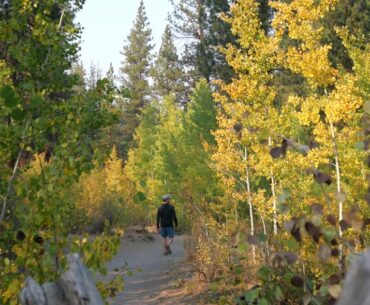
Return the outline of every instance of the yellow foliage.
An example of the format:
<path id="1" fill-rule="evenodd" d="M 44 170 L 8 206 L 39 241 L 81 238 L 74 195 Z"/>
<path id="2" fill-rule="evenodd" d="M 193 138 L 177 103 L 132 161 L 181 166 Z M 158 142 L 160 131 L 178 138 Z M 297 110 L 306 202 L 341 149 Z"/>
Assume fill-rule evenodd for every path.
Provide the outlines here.
<path id="1" fill-rule="evenodd" d="M 272 1 L 271 5 L 275 10 L 270 33 L 264 33 L 259 22 L 256 2 L 251 0 L 240 0 L 231 9 L 232 16 L 225 19 L 231 24 L 234 34 L 238 36 L 240 45 L 228 47 L 225 51 L 226 58 L 237 74 L 230 84 L 217 82 L 221 89 L 214 95 L 221 107 L 218 116 L 219 129 L 215 132 L 218 147 L 213 157 L 226 196 L 223 210 L 218 206 L 215 212 L 230 215 L 238 208 L 246 213 L 246 201 L 253 206 L 253 214 L 245 217 L 254 217 L 255 228 L 250 228 L 249 232 L 262 231 L 262 225 L 266 224 L 267 234 L 271 233 L 274 222 L 281 224 L 293 217 L 310 214 L 312 204 L 322 204 L 325 214 L 334 213 L 340 220 L 355 203 L 365 211 L 369 210 L 364 200 L 367 185 L 365 177 L 369 173 L 362 163 L 366 152 L 356 149 L 356 143 L 363 141 L 360 124 L 365 93 L 359 86 L 359 78 L 355 73 L 340 71 L 333 67 L 328 56 L 331 46 L 323 44 L 322 32 L 318 22 L 336 5 L 337 0 L 316 1 L 312 0 Z M 308 242 L 309 238 L 303 230 L 304 238 L 300 252 L 301 260 L 309 272 L 324 278 L 326 271 L 337 268 L 333 260 L 325 264 L 317 261 L 316 246 Z M 309 88 L 300 95 L 293 91 L 285 95 L 282 101 L 276 99 L 280 83 L 273 80 L 279 76 L 280 71 L 287 71 L 302 78 Z M 330 186 L 316 181 L 315 170 L 331 175 L 332 181 Z M 284 244 L 288 237 L 280 230 L 278 236 Z M 362 55 L 356 54 L 362 62 L 367 62 Z M 288 148 L 282 149 L 283 138 Z M 281 204 L 286 204 L 283 209 L 276 208 Z M 277 156 L 273 157 L 273 147 Z M 363 69 L 355 65 L 358 71 Z"/>

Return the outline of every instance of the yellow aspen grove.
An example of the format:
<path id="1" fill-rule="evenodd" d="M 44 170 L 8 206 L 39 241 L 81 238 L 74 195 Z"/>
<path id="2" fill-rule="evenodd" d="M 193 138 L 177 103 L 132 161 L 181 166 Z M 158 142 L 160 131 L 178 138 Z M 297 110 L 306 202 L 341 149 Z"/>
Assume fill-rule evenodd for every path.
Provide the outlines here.
<path id="1" fill-rule="evenodd" d="M 224 185 L 226 194 L 241 204 L 245 202 L 248 206 L 250 230 L 252 237 L 262 231 L 263 222 L 256 221 L 252 214 L 257 213 L 267 220 L 267 232 L 275 233 L 269 239 L 271 259 L 281 256 L 280 248 L 297 254 L 283 258 L 289 265 L 300 256 L 301 270 L 318 278 L 338 268 L 338 263 L 329 257 L 338 257 L 340 262 L 355 247 L 348 240 L 365 227 L 359 213 L 370 213 L 364 198 L 367 186 L 366 176 L 367 172 L 363 164 L 365 152 L 359 148 L 363 135 L 361 128 L 362 109 L 364 102 L 360 92 L 358 76 L 353 72 L 332 65 L 329 56 L 332 46 L 324 43 L 322 23 L 325 14 L 336 8 L 337 0 L 316 1 L 310 0 L 274 1 L 270 3 L 274 13 L 269 31 L 262 30 L 258 17 L 259 5 L 253 0 L 239 0 L 231 7 L 231 15 L 224 18 L 231 24 L 233 33 L 238 37 L 238 46 L 230 46 L 224 51 L 229 64 L 234 70 L 236 75 L 230 83 L 217 83 L 220 87 L 215 96 L 220 105 L 218 117 L 219 128 L 215 133 L 218 147 L 214 157 L 220 178 Z M 301 85 L 302 91 L 282 84 L 286 75 Z M 335 299 L 339 295 L 331 290 L 329 295 Z M 251 239 L 253 247 L 256 239 Z M 317 292 L 311 291 L 310 297 Z"/>
<path id="2" fill-rule="evenodd" d="M 219 116 L 219 129 L 216 133 L 216 138 L 218 145 L 218 150 L 214 157 L 218 164 L 217 168 L 224 182 L 231 187 L 229 191 L 234 192 L 233 197 L 241 202 L 246 201 L 244 197 L 250 198 L 251 192 L 245 184 L 250 184 L 251 171 L 253 167 L 253 176 L 259 177 L 269 181 L 270 190 L 265 193 L 266 198 L 260 202 L 260 206 L 256 207 L 263 217 L 273 219 L 273 233 L 277 234 L 278 217 L 275 187 L 276 182 L 273 169 L 277 162 L 271 158 L 269 144 L 278 141 L 277 124 L 278 113 L 274 106 L 275 93 L 274 88 L 267 86 L 272 79 L 270 70 L 274 65 L 274 50 L 276 46 L 260 27 L 257 14 L 258 6 L 254 1 L 241 1 L 232 7 L 233 18 L 227 19 L 231 24 L 233 32 L 240 37 L 239 41 L 241 49 L 231 46 L 224 52 L 229 63 L 237 73 L 238 77 L 234 79 L 232 83 L 221 85 L 221 92 L 216 93 L 216 98 L 222 107 Z M 245 157 L 245 148 L 248 152 L 248 162 Z M 243 181 L 244 188 L 240 186 L 240 181 Z M 254 224 L 251 217 L 251 226 Z M 254 233 L 254 228 L 250 230 Z"/>
<path id="3" fill-rule="evenodd" d="M 332 67 L 329 61 L 328 53 L 331 47 L 330 45 L 322 45 L 322 28 L 317 27 L 317 23 L 324 13 L 331 9 L 337 1 L 322 1 L 318 4 L 314 1 L 293 1 L 289 3 L 275 2 L 271 5 L 277 10 L 273 25 L 276 30 L 276 37 L 283 39 L 287 31 L 290 39 L 299 41 L 299 44 L 294 44 L 279 54 L 279 62 L 286 68 L 300 75 L 306 79 L 311 88 L 308 96 L 300 100 L 300 103 L 296 104 L 296 114 L 302 126 L 309 126 L 318 145 L 317 151 L 321 156 L 334 159 L 333 167 L 335 172 L 336 188 L 332 197 L 338 202 L 337 210 L 339 222 L 343 222 L 344 212 L 343 205 L 345 201 L 352 204 L 358 201 L 359 197 L 355 198 L 357 192 L 365 187 L 365 180 L 360 181 L 356 176 L 356 184 L 351 178 L 362 171 L 361 164 L 363 153 L 355 150 L 355 144 L 361 140 L 359 122 L 361 116 L 358 112 L 363 102 L 356 92 L 356 77 L 350 73 L 342 72 Z M 324 166 L 326 162 L 315 162 L 316 167 Z M 342 236 L 342 229 L 339 225 L 339 235 Z M 346 170 L 342 169 L 341 164 L 346 164 Z M 344 186 L 343 181 L 348 181 Z M 347 159 L 351 155 L 351 160 Z"/>

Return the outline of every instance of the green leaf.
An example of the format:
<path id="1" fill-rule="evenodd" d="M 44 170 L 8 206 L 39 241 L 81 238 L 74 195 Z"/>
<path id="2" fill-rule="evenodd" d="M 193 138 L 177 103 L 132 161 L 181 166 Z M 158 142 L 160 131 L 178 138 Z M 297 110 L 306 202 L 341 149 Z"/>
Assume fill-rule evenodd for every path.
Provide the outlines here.
<path id="1" fill-rule="evenodd" d="M 270 269 L 268 267 L 264 266 L 260 268 L 257 273 L 258 278 L 264 281 L 268 281 L 270 272 Z"/>
<path id="2" fill-rule="evenodd" d="M 17 108 L 13 110 L 11 115 L 13 119 L 17 121 L 21 121 L 25 118 L 27 113 L 23 110 Z"/>
<path id="3" fill-rule="evenodd" d="M 247 302 L 251 304 L 257 299 L 259 293 L 259 289 L 254 289 L 250 290 L 248 292 L 244 293 L 244 296 Z"/>
<path id="4" fill-rule="evenodd" d="M 39 108 L 43 103 L 44 102 L 42 98 L 38 96 L 34 96 L 31 100 L 30 108 Z"/>
<path id="5" fill-rule="evenodd" d="M 134 196 L 134 200 L 137 204 L 138 203 L 142 202 L 146 200 L 146 197 L 144 193 L 140 192 L 139 192 Z"/>
<path id="6" fill-rule="evenodd" d="M 247 244 L 245 243 L 241 243 L 240 245 L 239 243 L 238 250 L 239 252 L 243 253 L 247 251 Z"/>
<path id="7" fill-rule="evenodd" d="M 266 242 L 267 242 L 267 236 L 263 233 L 259 233 L 257 237 L 259 242 L 263 243 Z"/>
<path id="8" fill-rule="evenodd" d="M 220 299 L 220 303 L 221 305 L 225 305 L 228 304 L 228 301 L 226 296 L 221 296 Z"/>
<path id="9" fill-rule="evenodd" d="M 332 241 L 334 237 L 336 237 L 337 234 L 335 228 L 329 227 L 325 228 L 323 228 L 322 231 L 323 234 L 325 239 L 327 242 L 331 242 Z"/>
<path id="10" fill-rule="evenodd" d="M 322 297 L 326 297 L 329 293 L 328 286 L 322 285 L 324 286 L 321 286 L 320 290 L 320 294 Z"/>
<path id="11" fill-rule="evenodd" d="M 258 134 L 258 140 L 261 142 L 265 141 L 269 138 L 270 134 L 270 131 L 267 129 L 262 129 Z"/>
<path id="12" fill-rule="evenodd" d="M 355 142 L 354 148 L 359 151 L 364 151 L 365 149 L 365 143 L 363 142 L 357 142 L 356 144 Z"/>
<path id="13" fill-rule="evenodd" d="M 20 83 L 19 87 L 22 89 L 28 90 L 32 90 L 34 87 L 32 83 Z"/>
<path id="14" fill-rule="evenodd" d="M 4 103 L 6 107 L 11 108 L 13 108 L 17 106 L 20 102 L 20 100 L 16 97 L 15 92 L 10 86 L 5 86 L 0 89 L 0 97 L 4 99 Z"/>
<path id="15" fill-rule="evenodd" d="M 10 261 L 9 258 L 5 258 L 4 261 L 5 265 L 8 266 L 10 265 Z"/>
<path id="16" fill-rule="evenodd" d="M 131 277 L 132 275 L 133 277 L 133 272 L 130 270 L 128 270 L 126 274 Z"/>
<path id="17" fill-rule="evenodd" d="M 261 298 L 263 299 L 258 299 L 257 304 L 258 305 L 269 305 L 269 303 L 267 299 L 265 298 Z"/>
<path id="18" fill-rule="evenodd" d="M 219 287 L 218 283 L 214 282 L 210 284 L 210 290 L 213 292 L 217 292 L 219 288 Z"/>
<path id="19" fill-rule="evenodd" d="M 235 267 L 235 274 L 239 275 L 243 273 L 244 270 L 242 266 L 240 265 L 239 265 Z"/>
<path id="20" fill-rule="evenodd" d="M 274 295 L 276 300 L 281 301 L 284 299 L 284 295 L 282 289 L 278 286 L 276 287 L 275 288 Z"/>
<path id="21" fill-rule="evenodd" d="M 289 239 L 287 242 L 287 246 L 290 251 L 294 251 L 298 250 L 300 245 L 299 244 L 295 239 Z"/>
<path id="22" fill-rule="evenodd" d="M 101 267 L 99 270 L 100 273 L 104 276 L 106 276 L 108 273 L 108 271 L 106 267 Z"/>

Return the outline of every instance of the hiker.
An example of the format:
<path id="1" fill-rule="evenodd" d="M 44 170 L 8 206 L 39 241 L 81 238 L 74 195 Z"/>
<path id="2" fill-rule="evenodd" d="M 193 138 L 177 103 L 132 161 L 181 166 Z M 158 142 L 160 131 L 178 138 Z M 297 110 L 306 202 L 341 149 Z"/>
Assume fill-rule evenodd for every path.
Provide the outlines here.
<path id="1" fill-rule="evenodd" d="M 178 224 L 175 209 L 170 203 L 171 195 L 165 195 L 161 198 L 163 199 L 163 204 L 158 208 L 157 217 L 157 230 L 161 235 L 163 239 L 164 255 L 167 255 L 172 253 L 170 246 L 173 243 L 175 231 L 174 229 L 174 225 L 177 227 Z"/>

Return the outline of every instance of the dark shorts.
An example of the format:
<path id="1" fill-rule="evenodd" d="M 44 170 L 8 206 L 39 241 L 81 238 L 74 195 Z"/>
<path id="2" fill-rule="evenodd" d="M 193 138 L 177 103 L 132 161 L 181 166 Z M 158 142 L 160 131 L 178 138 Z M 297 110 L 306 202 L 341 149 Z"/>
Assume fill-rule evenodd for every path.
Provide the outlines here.
<path id="1" fill-rule="evenodd" d="M 160 233 L 163 238 L 167 237 L 172 238 L 174 237 L 175 233 L 175 232 L 174 228 L 170 227 L 165 227 L 167 228 L 160 228 Z"/>

